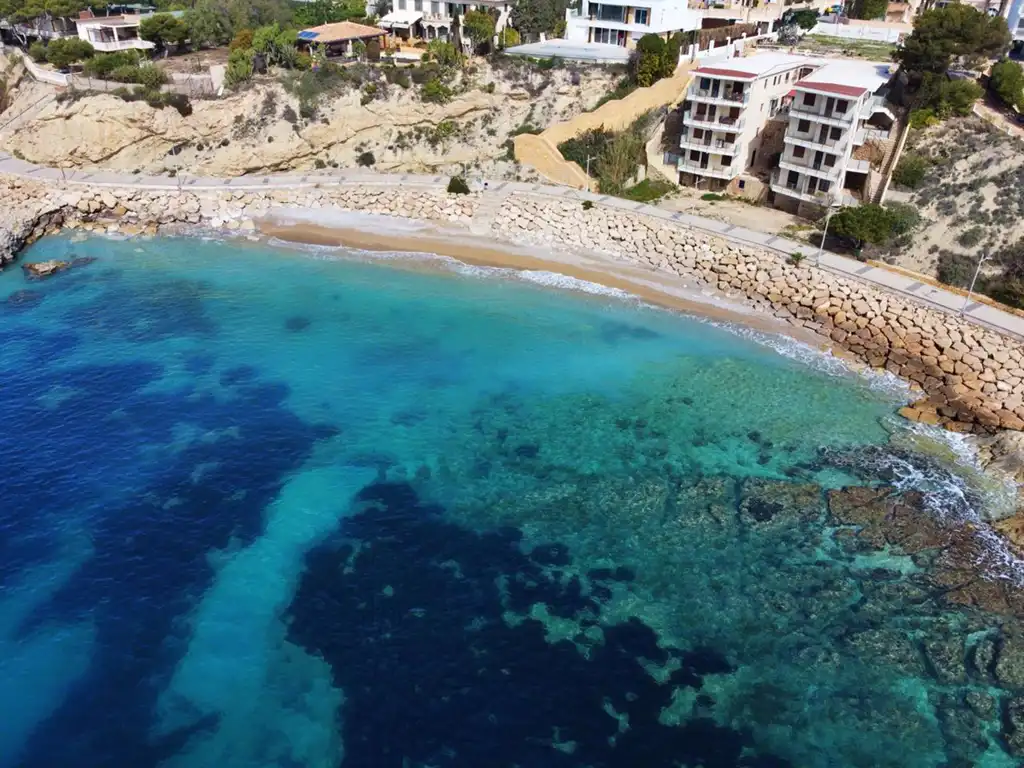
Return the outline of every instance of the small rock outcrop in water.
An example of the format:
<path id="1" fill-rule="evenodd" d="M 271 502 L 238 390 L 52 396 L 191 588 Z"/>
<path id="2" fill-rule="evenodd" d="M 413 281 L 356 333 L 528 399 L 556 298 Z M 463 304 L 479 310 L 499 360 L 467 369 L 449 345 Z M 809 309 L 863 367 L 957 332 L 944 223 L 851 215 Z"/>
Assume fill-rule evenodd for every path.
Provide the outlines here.
<path id="1" fill-rule="evenodd" d="M 49 260 L 40 262 L 26 264 L 22 266 L 23 270 L 29 278 L 38 279 L 46 278 L 71 268 L 73 262 L 59 260 Z"/>

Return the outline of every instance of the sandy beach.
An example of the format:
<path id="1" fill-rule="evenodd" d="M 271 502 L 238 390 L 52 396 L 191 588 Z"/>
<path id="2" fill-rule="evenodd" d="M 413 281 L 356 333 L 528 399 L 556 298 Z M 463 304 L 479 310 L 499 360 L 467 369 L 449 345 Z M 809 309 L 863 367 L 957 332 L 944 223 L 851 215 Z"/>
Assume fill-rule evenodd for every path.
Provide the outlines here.
<path id="1" fill-rule="evenodd" d="M 392 217 L 386 223 L 371 215 L 347 214 L 340 216 L 314 211 L 275 210 L 255 223 L 261 235 L 291 243 L 321 246 L 354 248 L 367 251 L 425 253 L 448 257 L 470 265 L 553 273 L 622 291 L 654 305 L 717 321 L 740 324 L 763 332 L 783 334 L 819 349 L 835 350 L 819 336 L 751 308 L 734 297 L 683 278 L 592 252 L 555 251 L 517 245 L 490 238 L 475 236 L 461 229 L 440 227 L 412 221 L 396 226 Z"/>

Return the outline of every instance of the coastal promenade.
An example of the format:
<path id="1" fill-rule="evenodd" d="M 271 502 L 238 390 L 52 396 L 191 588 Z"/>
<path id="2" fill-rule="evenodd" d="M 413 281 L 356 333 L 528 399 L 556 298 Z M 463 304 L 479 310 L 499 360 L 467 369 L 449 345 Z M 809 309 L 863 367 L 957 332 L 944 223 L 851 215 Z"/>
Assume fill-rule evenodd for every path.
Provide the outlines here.
<path id="1" fill-rule="evenodd" d="M 325 172 L 287 173 L 221 179 L 209 177 L 180 175 L 176 177 L 136 175 L 105 171 L 78 171 L 41 167 L 0 152 L 0 173 L 28 178 L 97 188 L 111 187 L 170 192 L 175 191 L 226 190 L 251 191 L 292 190 L 348 186 L 420 189 L 434 193 L 444 191 L 449 180 L 447 176 L 388 174 L 356 169 Z M 494 207 L 499 207 L 502 199 L 514 193 L 591 202 L 595 205 L 678 223 L 737 244 L 755 247 L 787 256 L 797 251 L 814 260 L 817 249 L 797 241 L 690 214 L 669 211 L 658 207 L 560 186 L 509 181 L 474 181 L 474 190 L 496 198 Z M 817 266 L 838 276 L 856 280 L 952 314 L 961 313 L 966 321 L 1024 340 L 1024 318 L 978 301 L 966 302 L 963 296 L 903 274 L 873 266 L 826 250 Z"/>

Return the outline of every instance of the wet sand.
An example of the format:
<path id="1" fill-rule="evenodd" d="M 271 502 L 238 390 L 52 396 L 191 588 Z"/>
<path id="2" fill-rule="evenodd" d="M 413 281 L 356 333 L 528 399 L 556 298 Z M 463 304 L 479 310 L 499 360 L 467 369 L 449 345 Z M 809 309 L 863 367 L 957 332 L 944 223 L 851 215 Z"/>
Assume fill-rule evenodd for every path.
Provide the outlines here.
<path id="1" fill-rule="evenodd" d="M 286 242 L 320 246 L 346 247 L 369 251 L 427 253 L 448 257 L 470 265 L 554 273 L 619 290 L 658 306 L 717 321 L 740 324 L 760 331 L 785 335 L 819 349 L 832 349 L 820 336 L 758 311 L 736 299 L 683 278 L 598 254 L 547 251 L 472 235 L 464 231 L 425 225 L 388 231 L 351 224 L 359 219 L 354 215 L 342 223 L 333 223 L 328 219 L 319 220 L 317 212 L 273 212 L 256 222 L 259 233 Z M 368 216 L 367 225 L 375 222 Z M 423 261 L 415 264 L 422 269 Z"/>

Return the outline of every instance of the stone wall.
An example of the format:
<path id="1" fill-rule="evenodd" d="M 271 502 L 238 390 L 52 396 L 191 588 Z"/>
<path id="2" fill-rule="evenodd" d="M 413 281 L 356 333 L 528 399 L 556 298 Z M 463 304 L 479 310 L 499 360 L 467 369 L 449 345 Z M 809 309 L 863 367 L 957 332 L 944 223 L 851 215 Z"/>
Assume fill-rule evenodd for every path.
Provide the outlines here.
<path id="1" fill-rule="evenodd" d="M 580 203 L 526 195 L 511 196 L 495 221 L 496 234 L 507 240 L 601 251 L 609 255 L 687 277 L 693 277 L 724 291 L 743 294 L 762 310 L 812 330 L 872 367 L 886 369 L 921 386 L 925 395 L 903 413 L 908 417 L 963 432 L 992 432 L 999 428 L 1024 430 L 1024 346 L 1021 342 L 980 328 L 944 312 L 804 264 L 792 265 L 779 255 L 735 245 L 677 224 L 629 212 L 599 207 L 584 209 Z"/>

